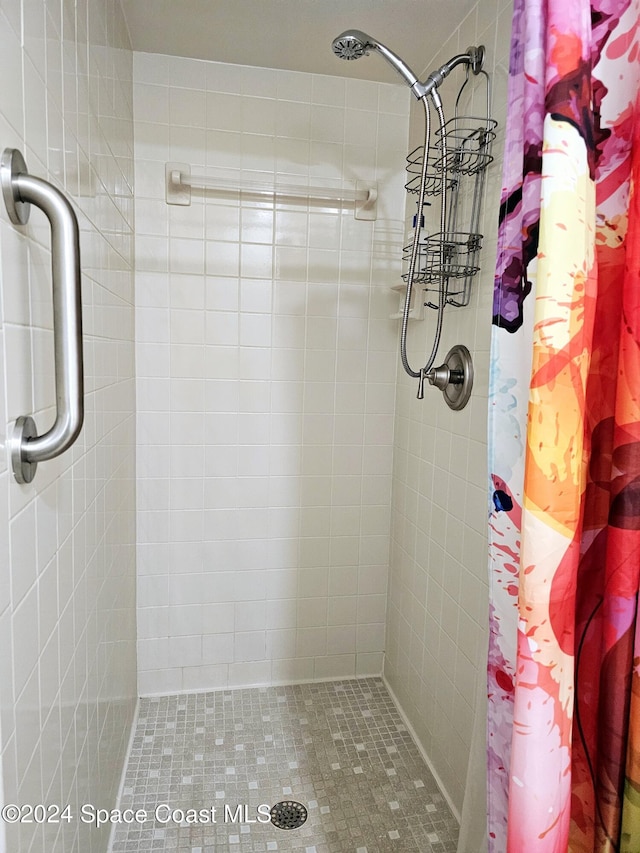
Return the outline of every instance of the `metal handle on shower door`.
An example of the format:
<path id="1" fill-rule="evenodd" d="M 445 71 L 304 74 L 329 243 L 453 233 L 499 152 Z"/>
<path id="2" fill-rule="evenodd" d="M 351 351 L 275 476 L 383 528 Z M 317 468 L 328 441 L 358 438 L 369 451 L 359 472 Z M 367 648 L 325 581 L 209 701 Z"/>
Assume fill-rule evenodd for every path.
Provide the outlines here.
<path id="1" fill-rule="evenodd" d="M 38 462 L 55 458 L 71 446 L 81 431 L 84 415 L 81 286 L 78 222 L 71 204 L 62 192 L 47 182 L 28 174 L 24 159 L 17 149 L 6 148 L 0 162 L 0 182 L 7 211 L 12 222 L 21 225 L 28 221 L 31 203 L 41 209 L 49 220 L 51 231 L 51 252 L 56 402 L 56 416 L 53 426 L 45 433 L 38 436 L 33 418 L 24 415 L 18 418 L 8 443 L 15 477 L 19 483 L 27 483 L 33 480 Z"/>

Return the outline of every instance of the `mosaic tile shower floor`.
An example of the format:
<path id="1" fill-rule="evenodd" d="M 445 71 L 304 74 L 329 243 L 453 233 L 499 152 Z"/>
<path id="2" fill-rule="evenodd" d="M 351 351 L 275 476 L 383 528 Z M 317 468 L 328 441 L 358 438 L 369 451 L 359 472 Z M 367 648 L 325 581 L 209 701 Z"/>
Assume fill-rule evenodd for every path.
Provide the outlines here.
<path id="1" fill-rule="evenodd" d="M 305 853 L 455 853 L 458 825 L 399 715 L 381 679 L 365 679 L 159 697 L 142 699 L 120 807 L 148 810 L 148 821 L 116 827 L 112 853 L 179 851 L 186 853 L 267 853 L 272 850 Z M 300 802 L 308 811 L 308 820 L 298 829 L 279 829 L 267 821 L 270 807 L 284 800 Z M 160 820 L 155 819 L 155 809 L 162 804 Z M 204 818 L 188 810 L 204 810 Z M 257 810 L 263 804 L 267 818 Z"/>

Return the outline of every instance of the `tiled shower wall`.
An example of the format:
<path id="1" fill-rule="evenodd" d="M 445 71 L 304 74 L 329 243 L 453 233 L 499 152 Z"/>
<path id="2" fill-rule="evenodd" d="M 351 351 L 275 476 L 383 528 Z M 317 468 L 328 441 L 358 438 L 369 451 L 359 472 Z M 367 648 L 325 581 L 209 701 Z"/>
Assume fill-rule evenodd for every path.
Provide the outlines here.
<path id="1" fill-rule="evenodd" d="M 132 56 L 118 0 L 6 0 L 0 4 L 0 146 L 21 148 L 31 172 L 66 190 L 78 213 L 81 231 L 86 381 L 86 420 L 76 447 L 56 460 L 40 464 L 33 484 L 16 485 L 4 449 L 11 423 L 19 415 L 34 413 L 40 433 L 48 429 L 54 418 L 53 349 L 49 228 L 42 213 L 33 208 L 28 226 L 14 227 L 0 203 L 0 444 L 0 705 L 4 802 L 114 805 L 135 704 L 135 578 L 134 399 L 132 187 L 133 183 Z M 7 825 L 7 849 L 14 853 L 26 851 L 105 851 L 108 829 L 96 831 L 74 819 L 68 823 Z"/>
<path id="2" fill-rule="evenodd" d="M 136 316 L 138 427 L 138 562 L 139 686 L 142 694 L 380 673 L 384 648 L 398 323 L 388 318 L 398 305 L 387 284 L 399 282 L 404 210 L 403 173 L 408 131 L 409 96 L 405 87 L 135 53 L 136 250 L 137 254 Z M 378 181 L 380 202 L 376 222 L 354 220 L 352 210 L 194 189 L 190 207 L 165 203 L 165 162 L 188 163 L 195 174 L 263 181 L 352 187 L 356 179 Z"/>
<path id="3" fill-rule="evenodd" d="M 459 813 L 463 810 L 465 788 L 472 793 L 484 785 L 482 762 L 478 762 L 479 776 L 467 778 L 474 725 L 485 750 L 483 715 L 487 709 L 475 699 L 486 694 L 478 679 L 484 679 L 486 667 L 486 633 L 488 621 L 486 427 L 492 292 L 505 120 L 511 5 L 500 0 L 480 0 L 429 64 L 430 70 L 473 44 L 485 44 L 487 53 L 486 67 L 493 85 L 493 117 L 500 123 L 494 149 L 495 162 L 489 167 L 481 228 L 485 238 L 481 257 L 482 271 L 475 281 L 471 304 L 465 308 L 451 308 L 446 311 L 438 364 L 453 344 L 464 343 L 472 352 L 476 374 L 471 402 L 461 412 L 450 411 L 437 391 L 429 388 L 423 401 L 416 400 L 416 383 L 399 370 L 394 465 L 392 543 L 385 675 Z M 432 319 L 410 325 L 410 364 L 422 366 L 434 329 Z M 453 101 L 465 74 L 457 68 L 441 87 L 447 117 L 453 115 Z M 483 116 L 484 91 L 482 77 L 474 79 L 472 104 L 463 99 L 463 111 Z M 414 109 L 411 132 L 417 146 L 423 117 Z"/>

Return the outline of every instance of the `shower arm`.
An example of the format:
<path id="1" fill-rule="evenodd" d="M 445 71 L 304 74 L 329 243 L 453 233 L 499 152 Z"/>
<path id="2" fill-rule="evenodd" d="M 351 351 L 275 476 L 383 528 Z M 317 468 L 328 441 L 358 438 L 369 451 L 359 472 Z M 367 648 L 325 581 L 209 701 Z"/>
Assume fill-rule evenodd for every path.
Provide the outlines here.
<path id="1" fill-rule="evenodd" d="M 410 87 L 417 100 L 430 94 L 436 106 L 441 102 L 437 89 L 443 81 L 457 65 L 467 64 L 475 75 L 479 74 L 482 69 L 484 58 L 484 46 L 479 46 L 470 46 L 464 53 L 456 55 L 430 74 L 422 84 L 419 80 Z"/>

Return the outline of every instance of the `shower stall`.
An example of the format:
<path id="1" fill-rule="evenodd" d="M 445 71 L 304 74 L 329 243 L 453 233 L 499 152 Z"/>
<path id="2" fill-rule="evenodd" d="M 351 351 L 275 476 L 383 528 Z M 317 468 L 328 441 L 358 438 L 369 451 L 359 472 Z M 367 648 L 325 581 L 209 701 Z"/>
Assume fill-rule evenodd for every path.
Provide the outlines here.
<path id="1" fill-rule="evenodd" d="M 66 193 L 78 217 L 82 264 L 85 422 L 75 447 L 40 465 L 32 483 L 16 484 L 9 458 L 0 469 L 0 743 L 4 805 L 71 805 L 60 821 L 0 822 L 0 851 L 170 850 L 187 831 L 191 849 L 251 849 L 252 838 L 269 850 L 405 849 L 476 852 L 482 843 L 486 601 L 486 423 L 490 300 L 506 85 L 510 4 L 477 3 L 418 72 L 425 85 L 382 43 L 369 44 L 401 72 L 386 82 L 358 79 L 336 58 L 334 74 L 257 68 L 135 50 L 118 0 L 33 4 L 11 0 L 0 8 L 0 60 L 18 87 L 0 97 L 1 146 L 22 151 L 29 169 Z M 405 157 L 422 142 L 424 113 L 411 96 L 440 99 L 446 116 L 452 116 L 468 63 L 445 64 L 469 45 L 485 45 L 484 67 L 494 87 L 492 117 L 499 123 L 483 201 L 481 269 L 474 277 L 466 306 L 455 307 L 439 282 L 420 306 L 424 282 L 416 281 L 410 312 L 397 311 L 416 235 L 418 269 L 424 242 Z M 1 314 L 0 431 L 6 445 L 17 417 L 31 413 L 41 433 L 56 418 L 49 224 L 37 210 L 25 226 L 14 226 L 2 209 L 0 217 Z M 416 399 L 416 385 L 460 343 L 473 355 L 473 390 L 465 408 L 455 411 L 425 385 L 424 399 Z M 485 114 L 484 78 L 474 73 L 460 100 L 463 114 Z M 229 815 L 228 825 L 184 827 L 185 812 L 208 807 Z M 133 824 L 98 818 L 92 809 L 146 808 L 151 818 Z M 427 197 L 424 220 L 440 218 L 439 197 Z M 375 200 L 376 218 L 354 216 L 353 199 L 367 207 Z M 397 354 L 401 338 L 407 363 L 420 368 L 407 375 Z M 440 384 L 460 384 L 454 364 Z M 283 189 L 308 189 L 302 202 Z M 436 334 L 432 364 L 424 362 Z"/>

